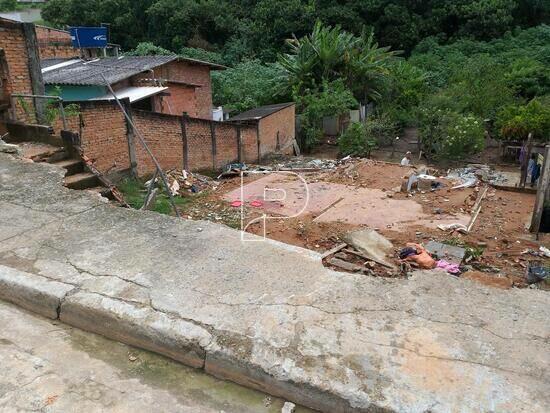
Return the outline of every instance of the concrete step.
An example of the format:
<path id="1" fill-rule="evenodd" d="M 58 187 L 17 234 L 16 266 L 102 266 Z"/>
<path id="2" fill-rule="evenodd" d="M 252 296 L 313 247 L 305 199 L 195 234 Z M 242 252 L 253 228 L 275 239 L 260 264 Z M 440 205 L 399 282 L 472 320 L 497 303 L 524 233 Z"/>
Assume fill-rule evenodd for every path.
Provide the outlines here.
<path id="1" fill-rule="evenodd" d="M 83 165 L 82 161 L 78 159 L 71 158 L 55 162 L 52 162 L 52 164 L 59 166 L 67 170 L 66 176 L 69 176 L 74 175 L 78 173 L 83 172 Z"/>
<path id="2" fill-rule="evenodd" d="M 61 150 L 46 158 L 45 159 L 46 162 L 50 163 L 54 163 L 63 160 L 67 159 L 71 156 L 70 155 L 67 151 L 63 150 Z"/>
<path id="3" fill-rule="evenodd" d="M 111 200 L 112 196 L 110 189 L 102 186 L 94 186 L 96 187 L 87 188 L 86 190 L 98 193 L 102 196 Z"/>
<path id="4" fill-rule="evenodd" d="M 89 172 L 82 172 L 74 175 L 69 176 L 65 177 L 64 183 L 66 187 L 73 189 L 85 189 L 95 187 L 99 185 L 100 183 L 97 177 L 93 174 Z"/>

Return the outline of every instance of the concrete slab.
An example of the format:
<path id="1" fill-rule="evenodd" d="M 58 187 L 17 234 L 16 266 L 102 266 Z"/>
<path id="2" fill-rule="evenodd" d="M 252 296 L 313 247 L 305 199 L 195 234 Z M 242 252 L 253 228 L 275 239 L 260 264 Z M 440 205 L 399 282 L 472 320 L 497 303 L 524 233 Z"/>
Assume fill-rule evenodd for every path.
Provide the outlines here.
<path id="1" fill-rule="evenodd" d="M 356 225 L 366 225 L 372 228 L 385 228 L 390 226 L 395 230 L 412 225 L 420 225 L 435 229 L 440 224 L 462 223 L 467 224 L 470 218 L 467 214 L 448 215 L 444 214 L 434 217 L 424 213 L 421 204 L 412 199 L 402 200 L 388 198 L 386 193 L 380 189 L 361 188 L 334 183 L 320 182 L 314 182 L 306 184 L 294 175 L 284 175 L 280 173 L 272 173 L 243 186 L 242 194 L 240 187 L 224 195 L 224 199 L 229 202 L 242 199 L 246 202 L 260 200 L 264 201 L 263 210 L 270 214 L 281 216 L 295 216 L 305 214 L 317 215 L 315 222 L 341 222 Z M 270 201 L 274 199 L 280 199 L 280 201 Z"/>
<path id="2" fill-rule="evenodd" d="M 550 359 L 550 296 L 542 290 L 496 290 L 437 271 L 418 272 L 408 279 L 382 279 L 334 272 L 323 267 L 316 254 L 274 242 L 240 242 L 240 232 L 211 223 L 180 220 L 167 216 L 100 205 L 71 215 L 69 204 L 61 210 L 68 216 L 0 242 L 0 264 L 64 282 L 71 281 L 83 293 L 99 296 L 131 306 L 132 311 L 122 311 L 93 299 L 77 307 L 67 306 L 65 316 L 82 323 L 83 328 L 95 328 L 86 318 L 94 311 L 108 312 L 125 323 L 138 322 L 133 309 L 197 326 L 197 330 L 180 329 L 181 334 L 204 351 L 205 369 L 214 374 L 325 412 L 372 411 L 426 412 L 471 411 L 541 412 L 550 411 L 550 370 L 546 368 Z M 9 204 L 26 205 L 32 198 L 35 210 L 43 210 L 41 191 L 50 191 L 47 198 L 70 198 L 58 177 L 44 172 L 43 165 L 25 164 L 25 179 L 18 181 L 22 163 L 0 153 L 0 166 L 5 178 L 24 189 L 10 195 Z M 96 322 L 103 335 L 117 334 L 107 316 Z M 207 331 L 211 340 L 199 340 L 193 331 Z M 172 345 L 176 345 L 167 330 L 159 334 Z M 182 346 L 181 356 L 188 355 L 188 347 Z M 143 320 L 158 324 L 147 315 Z"/>

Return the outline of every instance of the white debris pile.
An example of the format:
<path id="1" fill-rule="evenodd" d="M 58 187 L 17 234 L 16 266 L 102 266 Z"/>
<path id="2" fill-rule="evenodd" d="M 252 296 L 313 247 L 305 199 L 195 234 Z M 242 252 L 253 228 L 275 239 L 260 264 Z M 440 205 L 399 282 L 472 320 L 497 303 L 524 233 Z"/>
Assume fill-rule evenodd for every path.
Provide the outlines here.
<path id="1" fill-rule="evenodd" d="M 482 164 L 470 164 L 465 167 L 456 169 L 449 171 L 446 178 L 456 182 L 456 184 L 453 189 L 475 186 L 480 180 L 492 184 L 499 184 L 497 185 L 505 184 L 508 180 L 505 174 L 494 170 L 489 166 Z"/>

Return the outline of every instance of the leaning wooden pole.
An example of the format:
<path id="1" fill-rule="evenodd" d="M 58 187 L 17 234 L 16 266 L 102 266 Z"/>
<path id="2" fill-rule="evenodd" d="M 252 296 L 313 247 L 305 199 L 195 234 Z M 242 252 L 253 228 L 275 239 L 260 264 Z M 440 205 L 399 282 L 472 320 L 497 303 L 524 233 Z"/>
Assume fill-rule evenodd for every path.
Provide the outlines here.
<path id="1" fill-rule="evenodd" d="M 544 209 L 545 202 L 549 200 L 550 190 L 549 192 L 550 178 L 550 145 L 546 145 L 545 149 L 543 166 L 541 170 L 541 174 L 539 178 L 538 188 L 536 198 L 531 224 L 530 231 L 538 234 Z"/>

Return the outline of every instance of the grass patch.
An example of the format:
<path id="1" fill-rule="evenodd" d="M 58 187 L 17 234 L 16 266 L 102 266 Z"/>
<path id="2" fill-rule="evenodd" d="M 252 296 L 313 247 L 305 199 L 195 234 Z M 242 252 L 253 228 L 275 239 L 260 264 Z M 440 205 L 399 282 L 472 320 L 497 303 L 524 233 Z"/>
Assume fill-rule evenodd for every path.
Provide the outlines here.
<path id="1" fill-rule="evenodd" d="M 118 184 L 118 188 L 123 194 L 126 201 L 132 208 L 139 209 L 143 206 L 144 200 L 147 193 L 147 189 L 141 180 L 127 178 Z M 158 192 L 153 211 L 164 214 L 172 214 L 173 212 L 169 197 L 161 186 Z M 182 208 L 191 202 L 191 199 L 187 197 L 175 196 L 174 199 L 175 203 L 178 208 Z"/>
<path id="2" fill-rule="evenodd" d="M 485 248 L 481 246 L 475 246 L 467 243 L 461 239 L 454 237 L 447 240 L 441 242 L 445 244 L 460 247 L 465 249 L 465 257 L 464 257 L 466 261 L 475 260 L 482 256 Z"/>

